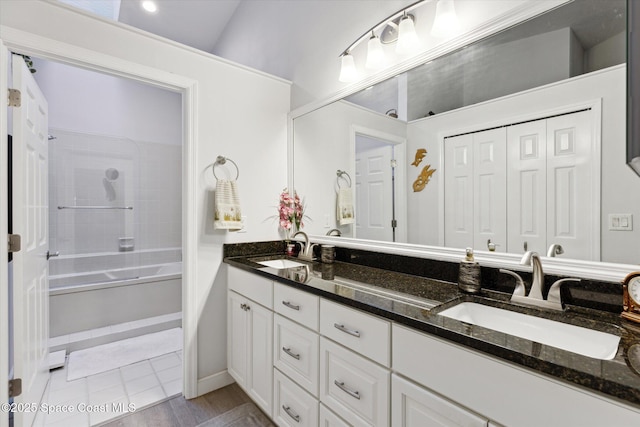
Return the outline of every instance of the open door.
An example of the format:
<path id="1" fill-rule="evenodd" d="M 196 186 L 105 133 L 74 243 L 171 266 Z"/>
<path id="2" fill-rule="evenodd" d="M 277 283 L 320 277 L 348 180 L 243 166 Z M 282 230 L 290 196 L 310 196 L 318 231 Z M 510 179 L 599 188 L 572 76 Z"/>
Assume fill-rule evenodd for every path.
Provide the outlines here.
<path id="1" fill-rule="evenodd" d="M 49 321 L 48 264 L 48 104 L 21 56 L 12 55 L 13 80 L 11 87 L 21 92 L 21 107 L 12 107 L 13 123 L 13 180 L 12 205 L 13 233 L 21 236 L 21 249 L 13 254 L 14 273 L 13 278 L 14 378 L 22 379 L 22 394 L 15 398 L 16 403 L 39 403 L 49 378 L 48 359 Z M 36 413 L 19 411 L 15 413 L 14 426 L 19 427 L 32 425 Z"/>

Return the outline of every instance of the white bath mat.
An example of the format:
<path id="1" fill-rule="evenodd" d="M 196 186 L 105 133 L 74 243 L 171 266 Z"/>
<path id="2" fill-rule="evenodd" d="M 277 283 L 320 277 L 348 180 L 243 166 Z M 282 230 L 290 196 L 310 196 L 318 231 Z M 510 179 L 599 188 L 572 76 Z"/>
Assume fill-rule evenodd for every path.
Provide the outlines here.
<path id="1" fill-rule="evenodd" d="M 178 351 L 182 349 L 182 328 L 175 328 L 159 332 L 114 342 L 70 353 L 67 368 L 67 381 L 69 381 L 107 371 L 169 353 Z"/>

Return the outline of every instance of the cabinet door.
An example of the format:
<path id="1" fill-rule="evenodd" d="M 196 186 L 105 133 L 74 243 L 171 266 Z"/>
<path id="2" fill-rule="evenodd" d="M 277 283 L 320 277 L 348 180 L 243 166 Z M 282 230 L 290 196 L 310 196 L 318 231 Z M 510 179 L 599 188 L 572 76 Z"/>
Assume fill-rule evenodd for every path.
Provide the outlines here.
<path id="1" fill-rule="evenodd" d="M 249 347 L 248 355 L 249 371 L 247 387 L 248 393 L 259 407 L 271 417 L 272 400 L 273 370 L 273 313 L 269 310 L 252 301 L 248 301 L 246 310 L 248 322 Z"/>
<path id="2" fill-rule="evenodd" d="M 247 364 L 248 348 L 247 325 L 247 317 L 245 309 L 247 302 L 245 298 L 229 290 L 228 295 L 227 320 L 227 356 L 228 372 L 243 389 L 247 384 Z"/>
<path id="3" fill-rule="evenodd" d="M 422 427 L 426 426 L 435 427 L 452 427 L 456 426 L 477 427 L 487 427 L 487 420 L 467 411 L 452 403 L 421 387 L 407 381 L 393 374 L 392 379 L 392 426 L 397 427 Z"/>

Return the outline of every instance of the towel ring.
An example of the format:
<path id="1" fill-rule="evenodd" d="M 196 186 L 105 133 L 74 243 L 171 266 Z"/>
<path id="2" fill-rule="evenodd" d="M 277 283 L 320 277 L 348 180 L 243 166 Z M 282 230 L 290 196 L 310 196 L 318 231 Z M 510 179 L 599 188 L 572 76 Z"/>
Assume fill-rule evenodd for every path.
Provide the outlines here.
<path id="1" fill-rule="evenodd" d="M 351 187 L 352 183 L 350 175 L 345 171 L 339 170 L 338 169 L 336 173 L 337 177 L 337 182 L 338 188 L 342 188 L 340 186 L 340 178 L 342 178 L 346 180 L 348 179 L 348 187 Z M 346 175 L 346 178 L 344 178 L 344 175 Z"/>
<path id="2" fill-rule="evenodd" d="M 236 170 L 236 180 L 238 179 L 239 175 L 239 169 L 236 163 L 232 160 L 223 156 L 218 155 L 215 162 L 212 166 L 212 168 L 213 174 L 217 181 L 219 179 L 215 173 L 215 167 L 219 165 L 223 165 L 228 161 L 232 163 L 235 166 Z"/>

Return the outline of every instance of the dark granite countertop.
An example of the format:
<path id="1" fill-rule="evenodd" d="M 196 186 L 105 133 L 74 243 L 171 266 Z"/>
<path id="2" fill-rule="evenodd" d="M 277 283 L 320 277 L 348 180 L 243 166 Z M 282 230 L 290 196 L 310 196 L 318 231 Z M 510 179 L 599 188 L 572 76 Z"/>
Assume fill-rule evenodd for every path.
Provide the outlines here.
<path id="1" fill-rule="evenodd" d="M 471 295 L 460 292 L 456 283 L 348 262 L 337 261 L 331 264 L 295 260 L 305 266 L 281 269 L 262 266 L 255 261 L 283 258 L 283 247 L 278 241 L 270 244 L 244 244 L 225 245 L 225 263 L 276 281 L 379 316 L 533 370 L 624 402 L 635 407 L 640 407 L 640 363 L 640 351 L 627 351 L 633 344 L 640 346 L 640 326 L 621 319 L 618 314 L 586 307 L 570 305 L 562 312 L 527 307 L 510 303 L 510 293 L 483 288 L 480 294 Z M 614 334 L 621 337 L 619 348 L 613 360 L 596 359 L 449 318 L 438 313 L 461 302 L 476 302 Z"/>

